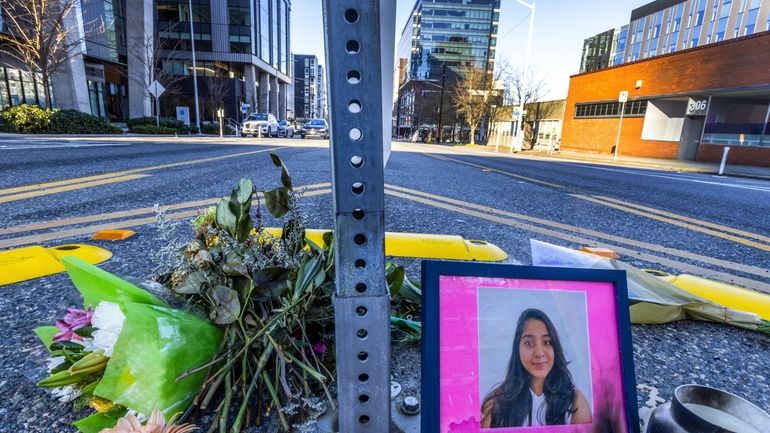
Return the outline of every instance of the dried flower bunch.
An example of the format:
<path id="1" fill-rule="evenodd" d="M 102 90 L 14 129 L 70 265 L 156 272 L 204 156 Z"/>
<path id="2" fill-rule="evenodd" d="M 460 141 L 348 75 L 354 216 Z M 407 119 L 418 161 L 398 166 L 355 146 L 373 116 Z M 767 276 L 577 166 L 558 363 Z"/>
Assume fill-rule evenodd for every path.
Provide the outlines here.
<path id="1" fill-rule="evenodd" d="M 242 179 L 229 197 L 193 220 L 196 236 L 185 248 L 183 264 L 162 278 L 171 289 L 208 314 L 210 319 L 224 328 L 225 335 L 220 349 L 210 361 L 183 374 L 180 379 L 199 371 L 207 371 L 208 376 L 192 404 L 204 410 L 213 406 L 219 431 L 238 432 L 270 410 L 276 410 L 284 429 L 290 430 L 292 424 L 303 423 L 309 414 L 300 410 L 289 416 L 284 406 L 298 399 L 323 396 L 333 405 L 327 385 L 334 378 L 333 313 L 331 303 L 334 281 L 334 259 L 330 235 L 324 238 L 324 245 L 316 245 L 305 239 L 305 219 L 299 207 L 299 193 L 294 190 L 288 170 L 277 155 L 271 154 L 272 161 L 281 171 L 281 186 L 263 193 L 266 209 L 275 217 L 284 220 L 281 237 L 273 236 L 263 229 L 259 206 L 252 210 L 255 190 L 251 181 Z"/>

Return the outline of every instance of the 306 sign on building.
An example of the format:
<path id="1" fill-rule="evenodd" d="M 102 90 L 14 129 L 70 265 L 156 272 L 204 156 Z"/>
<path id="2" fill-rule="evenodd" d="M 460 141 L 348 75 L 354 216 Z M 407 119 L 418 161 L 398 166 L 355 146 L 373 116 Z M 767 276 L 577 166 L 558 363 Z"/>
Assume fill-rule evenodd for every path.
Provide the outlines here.
<path id="1" fill-rule="evenodd" d="M 709 98 L 705 97 L 701 98 L 696 98 L 698 99 L 689 98 L 686 114 L 688 116 L 704 116 L 707 114 L 709 102 Z"/>

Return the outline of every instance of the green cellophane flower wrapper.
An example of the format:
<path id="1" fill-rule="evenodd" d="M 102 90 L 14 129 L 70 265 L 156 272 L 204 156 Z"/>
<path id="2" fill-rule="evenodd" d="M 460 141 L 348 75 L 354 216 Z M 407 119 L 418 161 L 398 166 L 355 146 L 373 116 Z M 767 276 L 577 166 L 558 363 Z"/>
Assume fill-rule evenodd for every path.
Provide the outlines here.
<path id="1" fill-rule="evenodd" d="M 97 306 L 102 302 L 111 302 L 119 305 L 126 319 L 103 377 L 93 394 L 148 415 L 156 407 L 162 410 L 167 417 L 186 409 L 205 378 L 205 371 L 189 376 L 176 384 L 176 378 L 183 372 L 206 362 L 215 354 L 223 336 L 222 331 L 208 320 L 185 312 L 165 307 L 166 303 L 152 294 L 112 274 L 74 257 L 64 257 L 62 261 L 72 282 L 83 296 L 84 308 Z M 93 418 L 96 414 L 75 423 L 83 433 L 93 433 L 92 425 L 98 425 L 105 420 Z M 49 342 L 55 327 L 44 327 L 36 331 L 41 340 Z"/>
<path id="2" fill-rule="evenodd" d="M 75 257 L 69 256 L 61 259 L 70 278 L 77 289 L 83 296 L 84 308 L 91 306 L 95 307 L 102 301 L 112 302 L 121 305 L 127 302 L 165 306 L 165 302 L 152 294 L 112 274 Z"/>
<path id="3" fill-rule="evenodd" d="M 126 320 L 102 379 L 96 388 L 94 394 L 148 415 L 156 406 L 168 416 L 186 409 L 201 386 L 207 372 L 203 371 L 176 382 L 176 378 L 184 372 L 210 360 L 216 351 L 223 337 L 222 331 L 207 320 L 188 313 L 159 306 L 133 303 L 124 303 L 123 308 Z"/>

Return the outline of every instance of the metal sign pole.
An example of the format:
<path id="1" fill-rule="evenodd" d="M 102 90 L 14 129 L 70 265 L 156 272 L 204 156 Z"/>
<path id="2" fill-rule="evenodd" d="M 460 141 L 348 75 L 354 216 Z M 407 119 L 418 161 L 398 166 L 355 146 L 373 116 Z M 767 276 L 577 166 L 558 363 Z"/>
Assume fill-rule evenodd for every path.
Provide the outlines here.
<path id="1" fill-rule="evenodd" d="M 389 319 L 390 299 L 385 278 L 384 237 L 384 183 L 383 88 L 381 43 L 379 2 L 360 0 L 323 0 L 327 72 L 330 100 L 332 180 L 334 195 L 336 266 L 336 289 L 334 301 L 339 413 L 339 427 L 341 433 L 390 431 L 390 353 L 391 345 Z"/>

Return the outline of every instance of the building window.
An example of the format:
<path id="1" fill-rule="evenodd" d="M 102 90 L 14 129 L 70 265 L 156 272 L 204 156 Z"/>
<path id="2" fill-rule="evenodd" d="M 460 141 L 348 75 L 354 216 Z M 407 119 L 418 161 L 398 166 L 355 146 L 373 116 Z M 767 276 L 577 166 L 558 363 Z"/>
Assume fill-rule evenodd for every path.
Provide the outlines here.
<path id="1" fill-rule="evenodd" d="M 750 35 L 754 33 L 757 22 L 759 9 L 761 4 L 761 0 L 750 0 L 748 10 L 746 16 L 745 24 L 743 32 L 743 35 Z"/>
<path id="2" fill-rule="evenodd" d="M 575 104 L 574 118 L 606 118 L 619 117 L 621 103 L 617 102 L 604 102 L 600 103 Z M 647 104 L 648 100 L 636 100 L 628 101 L 625 106 L 624 117 L 640 117 L 646 115 Z"/>

